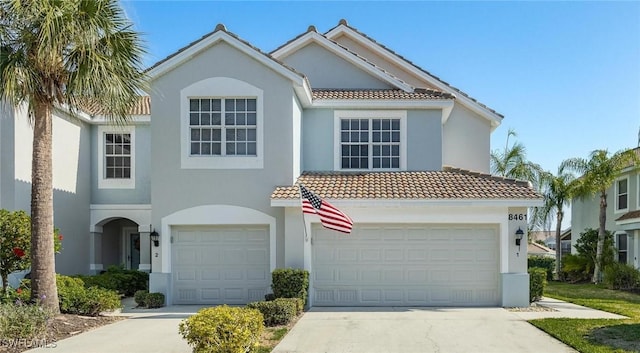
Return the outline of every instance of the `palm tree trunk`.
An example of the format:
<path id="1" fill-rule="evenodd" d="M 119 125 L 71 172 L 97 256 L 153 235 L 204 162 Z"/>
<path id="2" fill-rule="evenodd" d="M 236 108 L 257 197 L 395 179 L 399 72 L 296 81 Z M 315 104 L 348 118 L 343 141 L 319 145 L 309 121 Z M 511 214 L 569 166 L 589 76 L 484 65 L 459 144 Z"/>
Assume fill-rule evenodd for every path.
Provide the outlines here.
<path id="1" fill-rule="evenodd" d="M 59 313 L 59 308 L 55 272 L 53 214 L 52 155 L 52 105 L 37 101 L 34 105 L 34 126 L 32 166 L 31 217 L 32 236 L 31 243 L 31 299 L 39 302 L 46 308 L 51 310 L 55 313 Z"/>
<path id="2" fill-rule="evenodd" d="M 593 283 L 600 283 L 601 281 L 602 264 L 603 252 L 605 236 L 606 214 L 607 204 L 606 197 L 607 199 L 606 191 L 601 191 L 600 198 L 600 205 L 599 224 L 598 239 L 596 253 L 596 259 L 594 269 L 594 274 L 592 280 Z"/>
<path id="3" fill-rule="evenodd" d="M 559 206 L 557 213 L 556 236 L 556 262 L 555 266 L 556 278 L 559 279 L 561 272 L 561 262 L 562 258 L 561 249 L 561 237 L 560 239 L 561 231 L 561 226 L 564 214 L 562 210 L 562 205 Z"/>

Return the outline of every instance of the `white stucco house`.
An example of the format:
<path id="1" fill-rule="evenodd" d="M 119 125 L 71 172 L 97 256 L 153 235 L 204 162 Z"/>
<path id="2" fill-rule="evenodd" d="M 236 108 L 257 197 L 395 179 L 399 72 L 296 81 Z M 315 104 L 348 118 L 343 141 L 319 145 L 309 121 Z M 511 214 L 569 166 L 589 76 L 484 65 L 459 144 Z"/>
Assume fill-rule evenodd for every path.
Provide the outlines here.
<path id="1" fill-rule="evenodd" d="M 638 258 L 640 254 L 640 170 L 636 164 L 625 169 L 622 174 L 607 191 L 607 208 L 605 229 L 613 234 L 616 254 L 615 258 L 618 262 L 625 263 L 640 270 L 640 262 Z M 571 215 L 571 229 L 573 234 L 569 234 L 571 241 L 571 251 L 575 252 L 575 244 L 580 238 L 580 234 L 589 228 L 598 230 L 599 224 L 599 217 L 600 203 L 599 194 L 590 198 L 584 199 L 577 198 L 572 200 Z M 640 146 L 632 150 L 640 157 Z"/>
<path id="2" fill-rule="evenodd" d="M 504 117 L 367 36 L 343 21 L 323 34 L 313 27 L 267 54 L 221 26 L 149 68 L 151 90 L 131 113 L 131 125 L 115 128 L 89 108 L 75 120 L 63 110 L 55 111 L 54 146 L 55 223 L 65 236 L 63 252 L 57 256 L 57 270 L 63 273 L 94 273 L 114 264 L 150 272 L 150 290 L 163 292 L 170 304 L 239 304 L 262 299 L 270 290 L 270 271 L 282 267 L 305 268 L 311 273 L 309 305 L 319 306 L 528 306 L 527 237 L 526 207 L 541 205 L 540 196 L 525 182 L 489 176 L 490 135 Z M 0 123 L 0 208 L 29 210 L 31 131 L 22 110 L 4 106 Z M 322 228 L 316 216 L 302 216 L 297 186 L 299 182 L 349 215 L 355 223 L 350 236 Z M 525 237 L 516 246 L 518 234 Z"/>

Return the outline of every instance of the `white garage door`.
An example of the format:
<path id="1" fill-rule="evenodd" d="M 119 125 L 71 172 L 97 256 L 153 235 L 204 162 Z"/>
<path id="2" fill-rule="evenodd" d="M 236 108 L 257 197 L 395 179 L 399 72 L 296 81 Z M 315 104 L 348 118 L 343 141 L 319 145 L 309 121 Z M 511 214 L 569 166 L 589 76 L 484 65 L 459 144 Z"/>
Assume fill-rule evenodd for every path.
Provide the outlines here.
<path id="1" fill-rule="evenodd" d="M 485 225 L 361 225 L 354 228 L 351 235 L 346 235 L 318 227 L 313 230 L 313 269 L 314 305 L 321 306 L 494 306 L 499 304 L 499 247 L 497 226 Z"/>
<path id="2" fill-rule="evenodd" d="M 173 304 L 245 304 L 252 301 L 262 300 L 269 289 L 270 283 L 269 248 L 269 238 L 267 228 L 239 227 L 173 228 L 172 260 Z"/>

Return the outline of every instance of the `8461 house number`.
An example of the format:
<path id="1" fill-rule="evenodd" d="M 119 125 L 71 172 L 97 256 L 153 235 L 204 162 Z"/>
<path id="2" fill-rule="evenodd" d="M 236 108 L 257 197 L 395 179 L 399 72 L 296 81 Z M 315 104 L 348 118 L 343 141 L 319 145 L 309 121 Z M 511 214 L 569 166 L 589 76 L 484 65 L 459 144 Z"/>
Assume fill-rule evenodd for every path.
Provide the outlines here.
<path id="1" fill-rule="evenodd" d="M 509 221 L 516 220 L 522 220 L 526 221 L 527 219 L 527 214 L 510 214 L 508 215 L 508 219 Z"/>

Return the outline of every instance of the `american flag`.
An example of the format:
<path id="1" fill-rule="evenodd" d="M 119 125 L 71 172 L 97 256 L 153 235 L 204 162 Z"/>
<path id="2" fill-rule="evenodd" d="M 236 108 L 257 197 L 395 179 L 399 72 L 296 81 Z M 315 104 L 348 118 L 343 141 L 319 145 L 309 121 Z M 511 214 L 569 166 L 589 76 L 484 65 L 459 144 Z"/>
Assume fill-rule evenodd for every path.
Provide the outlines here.
<path id="1" fill-rule="evenodd" d="M 349 234 L 351 232 L 353 225 L 351 218 L 331 204 L 308 190 L 304 185 L 300 184 L 300 190 L 302 201 L 302 207 L 303 213 L 314 214 L 319 215 L 322 225 L 326 228 Z"/>

